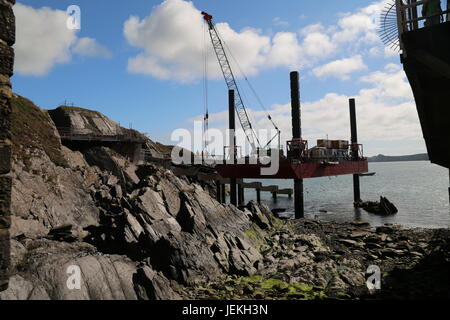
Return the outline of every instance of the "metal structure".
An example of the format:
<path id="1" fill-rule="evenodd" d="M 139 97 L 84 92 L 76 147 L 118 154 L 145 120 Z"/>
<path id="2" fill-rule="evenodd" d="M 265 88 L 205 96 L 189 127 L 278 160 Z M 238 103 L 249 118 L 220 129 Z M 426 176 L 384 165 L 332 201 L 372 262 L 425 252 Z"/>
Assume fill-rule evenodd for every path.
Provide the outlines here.
<path id="1" fill-rule="evenodd" d="M 391 0 L 391 2 L 386 4 L 385 8 L 382 12 L 380 19 L 379 33 L 381 39 L 386 46 L 394 50 L 400 50 L 400 46 L 398 30 L 397 17 L 396 4 L 396 0 Z"/>
<path id="2" fill-rule="evenodd" d="M 448 8 L 437 14 L 425 16 L 418 15 L 418 8 L 425 2 L 412 0 L 407 3 L 397 0 L 397 5 L 399 32 L 399 37 L 402 48 L 401 61 L 413 91 L 417 109 L 430 161 L 443 167 L 450 168 L 450 109 L 448 108 L 450 79 L 450 44 L 448 40 L 450 36 L 450 23 L 443 20 L 444 16 L 450 12 Z M 441 15 L 440 23 L 423 25 L 419 22 Z"/>
<path id="3" fill-rule="evenodd" d="M 270 151 L 271 163 L 267 165 L 259 163 L 259 150 L 261 146 L 251 124 L 223 44 L 213 22 L 213 17 L 206 12 L 202 12 L 203 18 L 207 22 L 211 41 L 229 91 L 229 102 L 230 130 L 235 129 L 234 120 L 234 110 L 236 110 L 239 120 L 253 151 L 257 156 L 257 164 L 247 163 L 217 164 L 215 168 L 222 178 L 230 178 L 232 189 L 232 202 L 236 202 L 234 185 L 236 180 L 246 178 L 294 179 L 295 218 L 304 218 L 304 210 L 303 179 L 308 178 L 352 174 L 356 175 L 368 172 L 367 158 L 359 157 L 359 145 L 354 141 L 346 146 L 350 148 L 351 158 L 342 159 L 338 162 L 311 158 L 308 149 L 308 142 L 302 139 L 299 78 L 299 72 L 291 72 L 290 77 L 292 117 L 292 140 L 287 142 L 287 158 L 277 153 L 277 160 Z M 276 160 L 278 167 L 277 172 L 269 176 L 263 175 L 264 167 L 271 167 Z M 238 196 L 237 203 L 242 206 L 244 199 L 244 187 L 238 183 Z M 234 137 L 230 137 L 231 148 L 230 149 L 233 159 L 235 159 L 235 146 Z M 224 187 L 218 183 L 217 188 L 218 197 L 224 198 Z M 278 131 L 278 138 L 280 141 L 280 132 L 268 114 L 269 119 Z M 359 183 L 354 186 L 359 192 Z M 353 129 L 357 126 L 352 123 L 352 137 Z M 268 146 L 270 142 L 264 148 Z"/>
<path id="4" fill-rule="evenodd" d="M 351 131 L 351 138 L 350 153 L 352 161 L 358 161 L 360 154 L 360 146 L 358 143 L 357 131 L 356 110 L 355 103 L 355 99 L 350 99 L 349 102 L 350 119 Z M 359 174 L 353 174 L 354 199 L 354 203 L 355 205 L 361 202 Z"/>
<path id="5" fill-rule="evenodd" d="M 209 28 L 209 32 L 214 50 L 223 74 L 225 81 L 229 90 L 233 90 L 235 93 L 235 107 L 240 123 L 253 150 L 255 150 L 261 146 L 253 129 L 246 110 L 230 64 L 223 45 L 215 26 L 212 21 L 213 17 L 206 12 L 202 12 L 204 19 L 207 23 Z"/>
<path id="6" fill-rule="evenodd" d="M 56 127 L 62 140 L 83 141 L 90 141 L 113 142 L 127 142 L 144 143 L 145 141 L 144 139 L 135 135 L 129 134 L 112 134 L 108 135 L 104 134 L 98 134 L 84 130 L 79 130 L 71 128 L 65 127 Z"/>
<path id="7" fill-rule="evenodd" d="M 437 16 L 441 17 L 441 21 L 449 21 L 450 10 L 449 10 L 447 1 L 447 9 L 439 13 L 425 16 L 421 16 L 418 9 L 424 5 L 427 1 L 407 0 L 392 0 L 386 4 L 380 18 L 380 27 L 379 31 L 380 37 L 384 44 L 394 50 L 402 51 L 404 55 L 406 54 L 402 38 L 402 35 L 408 32 L 420 29 L 426 27 L 424 21 Z"/>
<path id="8" fill-rule="evenodd" d="M 211 39 L 212 45 L 217 58 L 228 89 L 235 92 L 234 104 L 237 115 L 242 128 L 244 131 L 254 154 L 257 154 L 259 149 L 268 147 L 277 136 L 278 138 L 278 147 L 280 147 L 280 130 L 275 124 L 271 116 L 267 113 L 267 117 L 277 131 L 277 134 L 264 146 L 261 145 L 257 135 L 251 123 L 243 101 L 241 93 L 237 84 L 235 76 L 231 67 L 230 61 L 227 56 L 224 45 L 214 24 L 212 21 L 213 17 L 209 14 L 205 12 L 202 12 L 204 19 L 208 25 L 209 34 Z M 257 96 L 255 91 L 249 82 L 249 84 L 255 96 Z M 261 100 L 257 97 L 262 107 L 263 107 Z M 244 78 L 248 81 L 247 77 Z"/>
<path id="9" fill-rule="evenodd" d="M 426 2 L 411 0 L 407 1 L 396 0 L 397 21 L 399 40 L 402 49 L 401 60 L 413 92 L 420 121 L 429 157 L 431 162 L 450 169 L 450 110 L 447 105 L 450 98 L 450 51 L 450 44 L 448 40 L 450 36 L 449 7 L 449 1 L 447 1 L 447 8 L 436 14 L 424 16 L 418 16 L 418 8 Z M 433 21 L 429 18 L 440 16 L 439 21 Z M 426 19 L 429 23 L 420 23 Z"/>
<path id="10" fill-rule="evenodd" d="M 276 174 L 268 176 L 262 174 L 262 168 L 266 167 L 270 167 L 271 164 L 252 164 L 248 163 L 242 164 L 218 164 L 214 167 L 220 175 L 225 178 L 233 178 L 240 179 L 244 178 L 269 179 L 296 179 L 298 190 L 294 198 L 301 199 L 302 179 L 329 176 L 364 173 L 368 172 L 368 163 L 362 152 L 362 145 L 357 143 L 356 124 L 356 115 L 354 112 L 351 117 L 352 137 L 354 138 L 352 142 L 346 146 L 348 157 L 339 159 L 330 156 L 322 158 L 312 157 L 308 150 L 308 143 L 301 138 L 301 121 L 298 76 L 298 71 L 291 73 L 291 95 L 293 134 L 293 139 L 287 142 L 287 157 L 279 157 L 279 168 Z M 302 212 L 300 208 L 298 212 Z"/>

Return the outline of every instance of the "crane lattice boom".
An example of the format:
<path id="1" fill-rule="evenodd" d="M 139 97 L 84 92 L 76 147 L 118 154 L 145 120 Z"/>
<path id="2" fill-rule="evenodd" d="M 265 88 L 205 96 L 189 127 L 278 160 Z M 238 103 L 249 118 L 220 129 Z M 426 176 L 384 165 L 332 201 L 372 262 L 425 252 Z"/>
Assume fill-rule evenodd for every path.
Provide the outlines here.
<path id="1" fill-rule="evenodd" d="M 235 90 L 235 107 L 239 120 L 253 151 L 257 150 L 257 144 L 260 148 L 258 139 L 253 129 L 246 110 L 238 87 L 232 70 L 223 45 L 215 26 L 212 21 L 212 16 L 202 11 L 202 14 L 209 27 L 209 32 L 214 50 L 220 65 L 226 83 L 229 90 Z"/>

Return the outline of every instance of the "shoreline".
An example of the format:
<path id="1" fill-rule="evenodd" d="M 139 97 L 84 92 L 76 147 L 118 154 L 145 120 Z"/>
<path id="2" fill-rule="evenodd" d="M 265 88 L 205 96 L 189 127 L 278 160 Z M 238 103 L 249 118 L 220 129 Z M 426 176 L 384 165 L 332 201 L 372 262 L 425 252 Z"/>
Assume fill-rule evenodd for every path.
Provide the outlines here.
<path id="1" fill-rule="evenodd" d="M 330 222 L 303 219 L 295 221 L 285 222 L 281 228 L 265 235 L 264 239 L 258 239 L 260 251 L 264 259 L 264 264 L 255 275 L 241 276 L 228 276 L 215 282 L 211 282 L 187 292 L 190 296 L 200 300 L 209 299 L 292 300 L 357 299 L 369 300 L 386 299 L 437 299 L 450 298 L 450 289 L 448 285 L 450 278 L 450 229 L 403 228 L 395 225 L 373 227 L 363 223 L 348 223 Z M 369 291 L 366 282 L 369 275 L 365 273 L 369 266 L 379 266 L 381 273 L 381 289 Z"/>

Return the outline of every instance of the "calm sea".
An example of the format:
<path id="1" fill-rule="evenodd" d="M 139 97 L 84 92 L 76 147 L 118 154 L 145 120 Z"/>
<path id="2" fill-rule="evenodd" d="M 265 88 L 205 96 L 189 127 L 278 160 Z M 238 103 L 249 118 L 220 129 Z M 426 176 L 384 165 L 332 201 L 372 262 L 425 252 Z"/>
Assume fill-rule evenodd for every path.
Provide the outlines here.
<path id="1" fill-rule="evenodd" d="M 386 197 L 398 207 L 399 211 L 396 215 L 385 217 L 374 215 L 353 207 L 353 198 L 352 175 L 344 176 L 308 179 L 304 179 L 305 197 L 305 213 L 307 217 L 330 221 L 365 221 L 375 226 L 387 223 L 393 223 L 408 227 L 428 227 L 432 228 L 443 227 L 450 228 L 450 215 L 448 190 L 449 184 L 449 171 L 436 165 L 431 164 L 427 161 L 418 161 L 416 162 L 403 162 L 369 163 L 369 172 L 376 172 L 376 176 L 361 177 L 361 195 L 363 200 L 378 200 L 381 195 Z M 280 195 L 276 203 L 272 199 L 270 193 L 263 192 L 261 196 L 263 201 L 272 208 L 286 208 L 288 215 L 293 213 L 293 199 L 288 199 L 285 195 Z M 293 188 L 293 180 L 264 180 L 246 179 L 246 182 L 260 181 L 267 185 L 277 184 L 281 188 Z M 256 199 L 255 191 L 248 189 L 245 194 L 247 200 Z"/>

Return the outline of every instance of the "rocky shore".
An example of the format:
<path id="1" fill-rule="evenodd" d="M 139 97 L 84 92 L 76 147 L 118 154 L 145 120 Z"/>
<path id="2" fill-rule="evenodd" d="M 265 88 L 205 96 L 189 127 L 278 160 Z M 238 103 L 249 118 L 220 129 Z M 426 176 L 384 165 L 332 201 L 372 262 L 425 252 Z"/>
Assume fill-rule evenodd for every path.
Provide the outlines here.
<path id="1" fill-rule="evenodd" d="M 62 144 L 58 131 L 49 114 L 25 98 L 13 96 L 13 140 L 11 240 L 11 267 L 9 289 L 0 293 L 0 299 L 331 299 L 438 298 L 449 297 L 449 256 L 450 230 L 403 230 L 395 226 L 373 228 L 365 224 L 341 224 L 312 220 L 284 221 L 275 217 L 266 206 L 251 201 L 244 209 L 221 204 L 215 200 L 215 186 L 197 183 L 196 179 L 175 175 L 174 171 L 157 163 L 135 163 L 117 149 L 99 145 L 68 148 Z M 116 128 L 117 124 L 103 116 L 96 118 L 99 113 L 67 108 L 65 116 L 77 118 L 77 124 L 88 123 L 90 130 L 101 131 L 100 123 L 109 130 Z M 372 264 L 381 269 L 381 290 L 369 292 L 366 285 L 366 270 Z M 80 289 L 73 290 L 67 284 L 72 266 L 78 267 L 82 275 Z M 149 139 L 145 144 L 152 147 L 152 157 L 157 157 L 161 149 Z"/>
<path id="2" fill-rule="evenodd" d="M 365 223 L 340 223 L 311 220 L 285 222 L 279 230 L 271 230 L 264 238 L 256 240 L 263 255 L 263 265 L 256 276 L 249 277 L 229 276 L 195 289 L 193 296 L 200 299 L 216 298 L 221 299 L 368 299 L 450 299 L 450 229 L 404 229 L 393 225 L 374 228 Z M 367 268 L 372 265 L 379 266 L 381 273 L 381 289 L 369 291 L 366 284 Z"/>

